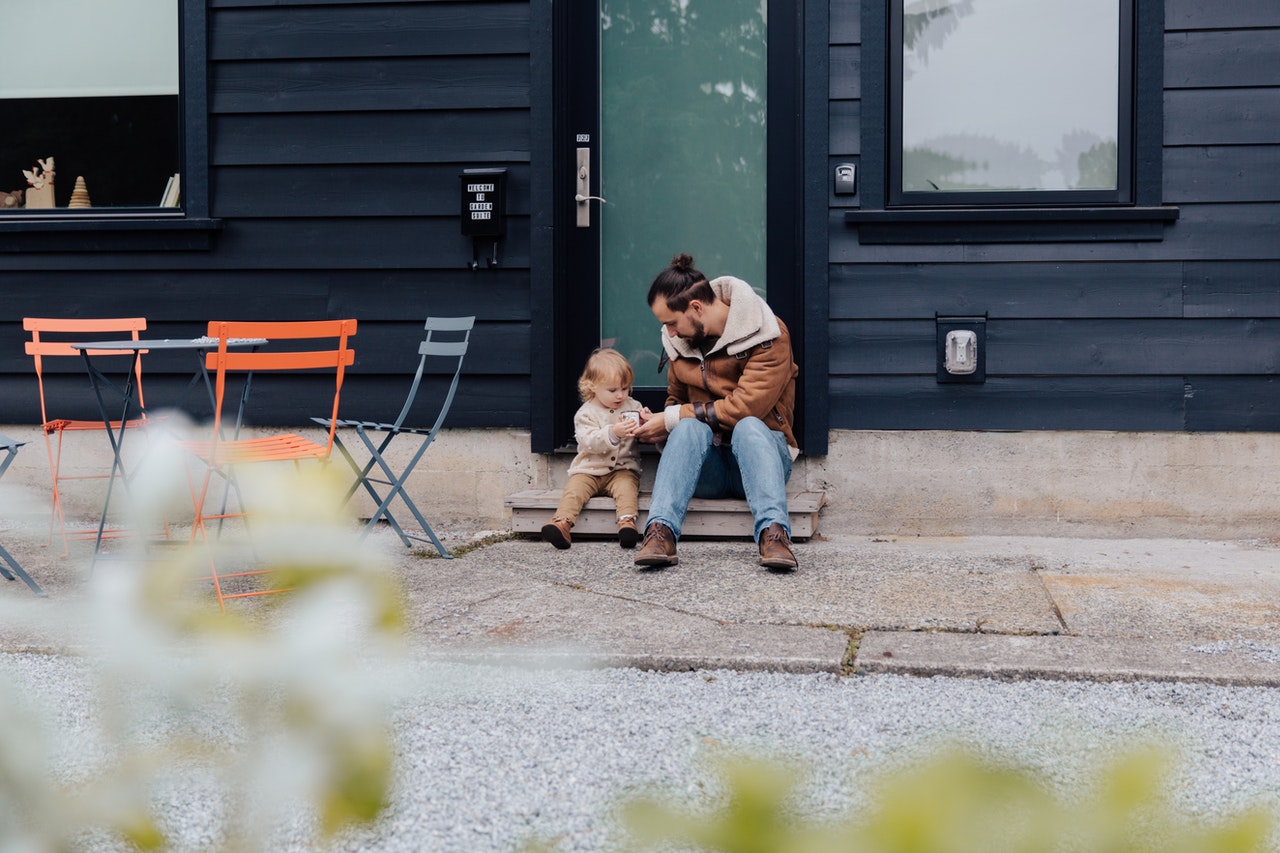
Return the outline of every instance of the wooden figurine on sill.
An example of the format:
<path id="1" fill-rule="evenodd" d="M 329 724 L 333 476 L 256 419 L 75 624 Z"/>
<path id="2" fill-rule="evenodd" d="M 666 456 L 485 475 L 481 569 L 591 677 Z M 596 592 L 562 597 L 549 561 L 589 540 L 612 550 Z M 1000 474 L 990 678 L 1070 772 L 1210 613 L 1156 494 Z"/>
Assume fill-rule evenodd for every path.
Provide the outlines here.
<path id="1" fill-rule="evenodd" d="M 91 208 L 91 203 L 85 180 L 82 176 L 78 176 L 68 204 L 68 208 Z"/>
<path id="2" fill-rule="evenodd" d="M 38 161 L 38 165 L 31 170 L 22 170 L 31 188 L 26 193 L 26 209 L 54 207 L 54 192 L 53 185 L 55 174 L 53 156 Z"/>

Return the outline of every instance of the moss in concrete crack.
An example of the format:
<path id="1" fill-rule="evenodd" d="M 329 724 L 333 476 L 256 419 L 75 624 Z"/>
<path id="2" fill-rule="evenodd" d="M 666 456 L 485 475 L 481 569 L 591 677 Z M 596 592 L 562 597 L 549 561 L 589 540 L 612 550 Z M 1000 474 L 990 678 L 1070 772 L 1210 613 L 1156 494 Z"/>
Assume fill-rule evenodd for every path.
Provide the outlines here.
<path id="1" fill-rule="evenodd" d="M 861 674 L 855 663 L 863 633 L 855 629 L 844 629 L 849 639 L 844 656 L 841 661 L 840 670 L 843 675 L 854 675 Z"/>
<path id="2" fill-rule="evenodd" d="M 491 545 L 520 538 L 520 534 L 512 532 L 491 534 L 449 549 L 450 555 L 456 558 Z M 424 559 L 440 559 L 440 555 L 433 549 L 423 549 L 415 550 L 415 556 Z"/>

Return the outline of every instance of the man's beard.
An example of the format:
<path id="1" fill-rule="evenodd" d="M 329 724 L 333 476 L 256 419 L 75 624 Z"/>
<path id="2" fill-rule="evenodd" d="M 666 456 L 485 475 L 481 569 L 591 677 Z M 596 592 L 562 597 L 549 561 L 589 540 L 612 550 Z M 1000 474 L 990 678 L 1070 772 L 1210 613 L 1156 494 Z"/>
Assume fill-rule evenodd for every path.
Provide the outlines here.
<path id="1" fill-rule="evenodd" d="M 690 322 L 694 328 L 694 333 L 684 339 L 693 347 L 700 349 L 707 342 L 708 338 L 705 332 L 705 328 L 701 321 L 695 318 L 690 318 Z"/>

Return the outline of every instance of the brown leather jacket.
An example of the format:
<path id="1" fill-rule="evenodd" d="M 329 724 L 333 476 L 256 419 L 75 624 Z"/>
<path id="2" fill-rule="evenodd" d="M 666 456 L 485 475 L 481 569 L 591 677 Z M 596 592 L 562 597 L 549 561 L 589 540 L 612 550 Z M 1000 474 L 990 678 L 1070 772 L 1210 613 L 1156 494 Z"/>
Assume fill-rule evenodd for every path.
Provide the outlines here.
<path id="1" fill-rule="evenodd" d="M 775 318 L 781 333 L 776 337 L 761 341 L 735 354 L 730 354 L 725 347 L 718 347 L 704 359 L 681 354 L 672 359 L 668 374 L 667 407 L 679 405 L 679 418 L 696 417 L 708 423 L 719 437 L 727 437 L 736 423 L 748 416 L 759 417 L 769 428 L 782 432 L 789 446 L 798 449 L 793 429 L 796 378 L 799 371 L 793 358 L 789 331 L 781 320 Z"/>

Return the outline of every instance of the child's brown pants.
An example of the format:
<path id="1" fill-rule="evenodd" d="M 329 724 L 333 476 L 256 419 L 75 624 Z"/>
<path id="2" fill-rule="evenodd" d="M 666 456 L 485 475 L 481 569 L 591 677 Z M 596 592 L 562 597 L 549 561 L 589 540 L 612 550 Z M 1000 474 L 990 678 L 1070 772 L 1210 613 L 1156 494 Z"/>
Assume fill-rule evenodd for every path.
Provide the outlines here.
<path id="1" fill-rule="evenodd" d="M 635 471 L 620 469 L 604 475 L 595 475 L 576 473 L 569 477 L 555 514 L 575 522 L 584 504 L 595 495 L 606 494 L 614 498 L 617 517 L 638 515 L 639 476 Z"/>

